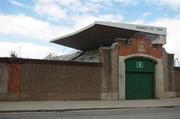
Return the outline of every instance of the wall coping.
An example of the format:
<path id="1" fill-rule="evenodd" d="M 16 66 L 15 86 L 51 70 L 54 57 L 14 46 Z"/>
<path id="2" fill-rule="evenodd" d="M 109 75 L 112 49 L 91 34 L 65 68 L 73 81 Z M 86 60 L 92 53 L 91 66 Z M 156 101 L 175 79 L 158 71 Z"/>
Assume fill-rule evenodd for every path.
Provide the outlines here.
<path id="1" fill-rule="evenodd" d="M 0 63 L 15 64 L 53 64 L 57 65 L 55 64 L 64 65 L 72 65 L 87 66 L 102 66 L 102 63 L 98 62 L 85 62 L 69 61 L 57 60 L 53 60 L 37 59 L 33 59 L 17 58 L 1 57 L 0 59 Z"/>
<path id="2" fill-rule="evenodd" d="M 175 70 L 180 71 L 180 67 L 174 67 Z"/>

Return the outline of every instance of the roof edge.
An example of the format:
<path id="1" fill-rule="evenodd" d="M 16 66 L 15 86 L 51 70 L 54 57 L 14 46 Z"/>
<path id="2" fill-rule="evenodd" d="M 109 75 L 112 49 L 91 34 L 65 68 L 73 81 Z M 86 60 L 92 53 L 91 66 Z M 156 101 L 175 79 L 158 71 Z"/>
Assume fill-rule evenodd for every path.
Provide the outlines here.
<path id="1" fill-rule="evenodd" d="M 83 31 L 92 27 L 97 23 L 95 22 L 91 24 L 78 30 L 63 36 L 55 38 L 50 40 L 51 43 L 53 43 L 58 40 L 61 39 L 62 39 L 66 37 L 72 36 Z"/>
<path id="2" fill-rule="evenodd" d="M 149 25 L 133 24 L 124 23 L 112 22 L 96 21 L 95 20 L 95 24 L 107 26 L 121 28 L 127 29 L 131 30 L 144 32 L 149 33 L 163 35 L 167 35 L 167 31 L 166 27 L 153 26 Z"/>
<path id="3" fill-rule="evenodd" d="M 55 43 L 57 40 L 72 36 L 83 31 L 92 27 L 97 24 L 97 25 L 101 25 L 106 26 L 119 28 L 131 30 L 135 31 L 139 31 L 142 32 L 155 34 L 162 35 L 166 36 L 167 34 L 167 32 L 166 27 L 161 27 L 146 25 L 133 24 L 123 23 L 111 22 L 99 21 L 95 21 L 95 22 L 87 26 L 76 31 L 60 37 L 55 38 L 49 41 L 52 43 Z"/>

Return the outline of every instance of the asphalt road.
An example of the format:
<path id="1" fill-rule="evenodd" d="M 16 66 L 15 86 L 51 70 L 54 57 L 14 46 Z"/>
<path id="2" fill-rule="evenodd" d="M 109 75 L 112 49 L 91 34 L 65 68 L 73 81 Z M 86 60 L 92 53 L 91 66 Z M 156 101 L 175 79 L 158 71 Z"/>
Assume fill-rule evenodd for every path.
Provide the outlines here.
<path id="1" fill-rule="evenodd" d="M 104 110 L 93 110 L 77 111 L 73 111 L 55 112 L 22 112 L 0 113 L 0 119 L 122 119 L 120 118 L 125 119 L 180 119 L 180 106 L 176 107 L 166 108 L 142 108 L 126 109 L 122 109 Z"/>

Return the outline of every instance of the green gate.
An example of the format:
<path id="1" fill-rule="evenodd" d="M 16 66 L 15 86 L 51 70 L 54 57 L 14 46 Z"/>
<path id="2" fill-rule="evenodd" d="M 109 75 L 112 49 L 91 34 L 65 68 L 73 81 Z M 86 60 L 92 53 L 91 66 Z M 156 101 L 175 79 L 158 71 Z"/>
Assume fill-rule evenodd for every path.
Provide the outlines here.
<path id="1" fill-rule="evenodd" d="M 140 58 L 131 58 L 126 60 L 126 68 L 125 91 L 125 96 L 127 100 L 134 99 L 153 99 L 154 97 L 154 82 L 155 62 L 152 61 L 148 59 Z"/>

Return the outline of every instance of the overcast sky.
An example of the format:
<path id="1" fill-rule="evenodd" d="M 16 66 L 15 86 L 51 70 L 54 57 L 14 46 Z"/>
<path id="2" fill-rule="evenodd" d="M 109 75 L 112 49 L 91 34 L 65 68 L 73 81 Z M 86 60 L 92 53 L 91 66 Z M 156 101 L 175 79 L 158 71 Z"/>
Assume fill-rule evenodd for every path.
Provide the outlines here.
<path id="1" fill-rule="evenodd" d="M 30 58 L 43 58 L 49 54 L 49 53 L 53 53 L 57 55 L 74 52 L 74 50 L 55 44 L 49 43 L 50 40 L 54 38 L 59 37 L 77 30 L 92 23 L 97 20 L 100 21 L 131 23 L 150 25 L 154 25 L 158 26 L 167 27 L 167 44 L 164 46 L 167 52 L 174 53 L 176 58 L 180 58 L 180 0 L 115 0 L 0 0 L 0 57 L 5 57 L 9 56 L 11 51 L 16 51 L 19 57 Z"/>

